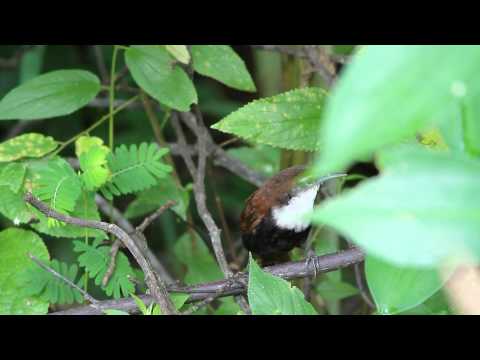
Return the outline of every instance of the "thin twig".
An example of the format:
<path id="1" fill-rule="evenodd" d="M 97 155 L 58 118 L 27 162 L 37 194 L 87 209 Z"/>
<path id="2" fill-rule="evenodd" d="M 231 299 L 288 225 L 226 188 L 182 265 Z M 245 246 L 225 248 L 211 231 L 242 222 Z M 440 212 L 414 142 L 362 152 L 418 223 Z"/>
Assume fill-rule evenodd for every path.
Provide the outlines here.
<path id="1" fill-rule="evenodd" d="M 359 248 L 350 248 L 350 249 L 327 255 L 317 256 L 315 261 L 305 260 L 280 264 L 264 268 L 263 270 L 287 280 L 302 278 L 313 275 L 317 269 L 317 273 L 324 273 L 333 271 L 353 265 L 364 260 L 364 254 Z M 167 290 L 171 293 L 176 292 L 188 293 L 190 296 L 186 303 L 201 301 L 209 297 L 231 280 L 227 279 L 222 279 L 224 280 L 184 287 L 176 285 L 170 285 Z M 248 273 L 237 273 L 231 286 L 220 294 L 219 297 L 231 296 L 246 293 L 248 278 Z M 100 306 L 101 310 L 108 309 L 116 309 L 131 312 L 138 311 L 135 301 L 129 297 L 124 299 L 101 301 Z M 56 315 L 85 315 L 102 314 L 102 311 L 83 306 L 54 313 Z M 139 296 L 147 306 L 153 301 L 152 297 L 148 295 Z M 318 266 L 314 270 L 314 264 Z"/>
<path id="2" fill-rule="evenodd" d="M 33 254 L 29 253 L 28 255 L 30 259 L 38 265 L 38 266 L 47 271 L 57 278 L 64 282 L 68 285 L 82 294 L 84 298 L 92 304 L 91 306 L 95 308 L 99 308 L 96 305 L 100 302 L 94 298 L 81 288 L 64 276 L 56 271 L 52 268 L 42 262 L 36 257 Z"/>
<path id="3" fill-rule="evenodd" d="M 207 146 L 209 153 L 214 159 L 214 165 L 223 167 L 250 183 L 258 187 L 262 185 L 266 179 L 265 176 L 249 168 L 239 160 L 232 157 L 222 148 L 215 144 L 207 132 Z M 179 114 L 182 121 L 198 138 L 200 135 L 199 129 L 196 125 L 195 115 L 190 112 L 184 112 Z"/>
<path id="4" fill-rule="evenodd" d="M 222 245 L 220 235 L 220 230 L 215 223 L 206 205 L 206 197 L 204 179 L 205 181 L 205 173 L 206 159 L 208 155 L 206 147 L 208 142 L 213 143 L 207 130 L 204 125 L 202 116 L 198 108 L 195 108 L 196 115 L 190 120 L 197 122 L 193 125 L 196 130 L 194 133 L 197 135 L 199 157 L 197 170 L 190 155 L 184 153 L 181 155 L 194 181 L 194 196 L 197 207 L 197 210 L 209 233 L 212 246 L 218 263 L 225 277 L 228 278 L 234 275 L 228 265 Z M 186 142 L 185 137 L 181 126 L 178 122 L 178 118 L 172 116 L 172 124 L 176 132 L 179 143 L 185 146 Z M 246 314 L 250 314 L 248 303 L 244 297 L 236 297 L 235 299 L 239 305 Z"/>
<path id="5" fill-rule="evenodd" d="M 108 283 L 115 269 L 116 264 L 116 260 L 119 249 L 121 245 L 121 241 L 117 240 L 112 244 L 110 251 L 109 256 L 110 254 L 110 262 L 106 272 L 102 280 L 102 285 L 103 287 L 107 286 Z"/>
<path id="6" fill-rule="evenodd" d="M 107 83 L 108 81 L 108 72 L 107 68 L 105 64 L 104 58 L 102 50 L 101 45 L 95 45 L 91 46 L 93 47 L 96 63 L 98 69 L 101 77 L 102 83 Z"/>
<path id="7" fill-rule="evenodd" d="M 138 246 L 143 252 L 148 259 L 154 270 L 167 284 L 173 283 L 174 279 L 167 270 L 165 266 L 161 263 L 159 259 L 155 256 L 147 245 L 145 240 L 143 237 L 139 236 L 134 227 L 122 214 L 119 210 L 114 207 L 111 208 L 109 203 L 104 198 L 97 194 L 95 196 L 95 201 L 102 213 L 109 216 L 111 215 L 113 221 L 126 231 L 137 244 Z"/>
<path id="8" fill-rule="evenodd" d="M 365 288 L 362 273 L 361 263 L 359 263 L 354 265 L 355 280 L 361 296 L 364 302 L 372 309 L 376 309 L 376 307 L 372 300 L 370 298 L 368 294 L 368 290 Z"/>
<path id="9" fill-rule="evenodd" d="M 141 224 L 136 229 L 137 232 L 144 233 L 145 229 L 152 223 L 162 214 L 168 209 L 177 204 L 177 202 L 173 200 L 169 200 L 163 205 L 153 213 L 145 218 Z"/>
<path id="10" fill-rule="evenodd" d="M 145 281 L 152 295 L 164 314 L 176 314 L 177 312 L 168 294 L 165 284 L 161 278 L 155 275 L 150 264 L 141 251 L 133 239 L 121 228 L 117 225 L 100 221 L 82 219 L 59 213 L 49 207 L 44 203 L 38 199 L 31 193 L 27 192 L 24 197 L 25 201 L 34 207 L 48 217 L 73 225 L 101 230 L 114 235 L 126 246 L 142 269 L 145 275 Z"/>

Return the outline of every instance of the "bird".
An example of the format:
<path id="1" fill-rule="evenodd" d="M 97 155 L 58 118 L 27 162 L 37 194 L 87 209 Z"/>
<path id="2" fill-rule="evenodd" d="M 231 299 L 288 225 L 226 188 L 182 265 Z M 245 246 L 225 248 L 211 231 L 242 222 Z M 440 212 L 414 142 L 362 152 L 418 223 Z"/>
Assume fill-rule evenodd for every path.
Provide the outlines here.
<path id="1" fill-rule="evenodd" d="M 296 247 L 300 247 L 305 243 L 311 228 L 310 221 L 302 217 L 311 211 L 320 188 L 330 179 L 346 176 L 346 174 L 335 174 L 324 176 L 312 181 L 302 181 L 301 176 L 307 168 L 302 164 L 284 169 L 269 179 L 247 198 L 244 208 L 240 216 L 240 228 L 243 245 L 253 256 L 259 260 L 262 267 L 285 262 L 290 260 L 289 252 Z"/>

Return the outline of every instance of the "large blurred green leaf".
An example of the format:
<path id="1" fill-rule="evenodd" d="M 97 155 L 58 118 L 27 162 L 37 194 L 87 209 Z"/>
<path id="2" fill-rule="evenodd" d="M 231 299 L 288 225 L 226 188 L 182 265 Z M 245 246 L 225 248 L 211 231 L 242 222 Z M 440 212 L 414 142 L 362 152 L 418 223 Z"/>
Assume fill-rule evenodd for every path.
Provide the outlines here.
<path id="1" fill-rule="evenodd" d="M 480 88 L 480 74 L 477 69 L 480 58 L 480 46 L 366 46 L 357 53 L 339 80 L 327 104 L 320 134 L 323 147 L 318 170 L 324 172 L 334 171 L 345 167 L 354 161 L 362 159 L 384 146 L 415 135 L 417 131 L 438 120 L 442 113 L 453 103 L 460 102 L 466 95 L 477 98 Z"/>
<path id="2" fill-rule="evenodd" d="M 126 63 L 136 83 L 151 96 L 163 104 L 180 111 L 189 111 L 190 107 L 192 103 L 197 103 L 197 94 L 192 82 L 183 69 L 174 63 L 174 59 L 163 46 L 156 45 L 144 46 L 132 46 L 126 50 L 125 55 Z"/>
<path id="3" fill-rule="evenodd" d="M 243 61 L 229 45 L 192 45 L 191 52 L 193 60 L 193 66 L 196 71 L 201 74 L 215 79 L 233 88 L 240 90 L 252 92 L 256 91 L 255 85 Z"/>
<path id="4" fill-rule="evenodd" d="M 461 258 L 467 254 L 477 259 L 480 254 L 480 194 L 478 190 L 478 182 L 480 171 L 480 161 L 468 157 L 464 154 L 432 151 L 409 148 L 400 148 L 383 154 L 378 161 L 386 166 L 383 175 L 363 182 L 358 187 L 326 202 L 314 212 L 314 222 L 330 225 L 345 234 L 372 255 L 401 266 L 436 266 L 439 262 L 448 258 Z"/>
<path id="5" fill-rule="evenodd" d="M 365 264 L 366 278 L 373 298 L 377 306 L 379 314 L 395 314 L 415 307 L 423 302 L 439 290 L 443 283 L 436 269 L 422 269 L 410 267 L 399 267 L 367 255 Z"/>
<path id="6" fill-rule="evenodd" d="M 59 70 L 41 75 L 25 83 L 10 91 L 0 102 L 0 120 L 11 120 L 15 119 L 26 120 L 32 120 L 56 117 L 69 114 L 88 104 L 97 95 L 100 90 L 100 81 L 95 75 L 87 71 L 81 70 Z"/>
<path id="7" fill-rule="evenodd" d="M 258 266 L 250 255 L 249 268 L 248 299 L 253 315 L 317 315 L 312 305 L 306 301 L 302 292 L 285 280 L 265 272 Z"/>
<path id="8" fill-rule="evenodd" d="M 20 229 L 10 228 L 0 232 L 0 252 L 2 259 L 0 263 L 0 314 L 47 314 L 49 303 L 34 296 L 27 296 L 23 290 L 27 284 L 28 280 L 25 274 L 38 266 L 28 257 L 29 253 L 44 261 L 49 261 L 49 255 L 46 247 L 40 237 L 33 232 Z"/>
<path id="9" fill-rule="evenodd" d="M 322 88 L 305 88 L 291 91 L 275 96 L 254 101 L 236 111 L 211 127 L 223 132 L 230 133 L 257 143 L 269 145 L 286 149 L 314 151 L 320 148 L 318 133 L 324 101 L 326 94 Z"/>
<path id="10" fill-rule="evenodd" d="M 398 314 L 399 315 L 452 315 L 456 313 L 451 308 L 442 289 L 438 291 L 424 302 L 411 309 L 410 309 Z"/>

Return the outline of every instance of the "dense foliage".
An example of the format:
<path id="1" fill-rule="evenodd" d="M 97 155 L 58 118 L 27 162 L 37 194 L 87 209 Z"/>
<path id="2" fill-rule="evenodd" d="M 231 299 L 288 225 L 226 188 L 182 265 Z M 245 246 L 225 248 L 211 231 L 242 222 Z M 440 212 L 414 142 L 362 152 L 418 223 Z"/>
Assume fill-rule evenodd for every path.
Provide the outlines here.
<path id="1" fill-rule="evenodd" d="M 212 249 L 211 234 L 198 210 L 199 189 L 182 160 L 187 153 L 196 160 L 201 137 L 193 131 L 186 137 L 191 146 L 182 145 L 175 123 L 183 112 L 202 113 L 208 130 L 205 140 L 209 156 L 205 179 L 207 206 L 221 232 L 222 245 L 231 269 L 249 271 L 247 296 L 252 314 L 454 314 L 445 285 L 459 265 L 476 263 L 480 256 L 480 203 L 477 186 L 480 164 L 477 83 L 480 46 L 317 46 L 320 62 L 329 58 L 333 85 L 308 60 L 301 46 L 286 46 L 287 52 L 245 46 L 210 45 L 0 46 L 0 57 L 18 59 L 14 66 L 0 68 L 0 272 L 0 314 L 46 314 L 86 303 L 80 292 L 32 260 L 32 256 L 97 299 L 133 298 L 139 312 L 146 315 L 161 314 L 160 306 L 141 300 L 149 286 L 131 253 L 122 246 L 112 260 L 115 238 L 102 230 L 68 224 L 48 216 L 23 200 L 30 192 L 53 211 L 76 218 L 116 223 L 133 236 L 144 238 L 133 228 L 171 199 L 176 202 L 144 231 L 145 245 L 171 278 L 192 286 L 224 278 Z M 321 274 L 314 279 L 288 281 L 264 272 L 241 246 L 238 220 L 244 201 L 256 187 L 217 160 L 213 142 L 221 145 L 230 160 L 239 161 L 264 179 L 285 167 L 310 159 L 310 177 L 346 170 L 349 174 L 334 196 L 319 204 L 310 216 L 316 226 L 312 245 L 317 255 L 334 253 L 355 244 L 366 252 L 365 263 Z M 244 313 L 232 296 L 220 298 L 196 309 L 185 294 L 171 293 L 170 297 L 177 310 L 201 314 L 233 315 Z M 129 314 L 119 309 L 106 309 L 104 314 Z M 301 250 L 294 251 L 293 260 L 305 258 Z M 187 122 L 183 129 L 202 125 Z M 367 305 L 371 296 L 373 307 Z"/>

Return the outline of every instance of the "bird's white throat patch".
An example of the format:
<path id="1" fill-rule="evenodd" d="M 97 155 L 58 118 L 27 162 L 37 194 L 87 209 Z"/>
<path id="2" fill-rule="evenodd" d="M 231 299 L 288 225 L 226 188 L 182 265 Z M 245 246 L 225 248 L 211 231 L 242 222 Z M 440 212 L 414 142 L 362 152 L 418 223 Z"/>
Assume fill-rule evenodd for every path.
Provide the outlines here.
<path id="1" fill-rule="evenodd" d="M 319 185 L 313 187 L 300 193 L 296 196 L 290 199 L 290 200 L 287 204 L 280 207 L 273 208 L 272 213 L 273 218 L 277 226 L 284 229 L 293 230 L 297 232 L 300 232 L 304 230 L 310 225 L 310 221 L 304 218 L 304 216 L 313 210 L 314 203 L 319 187 Z"/>

